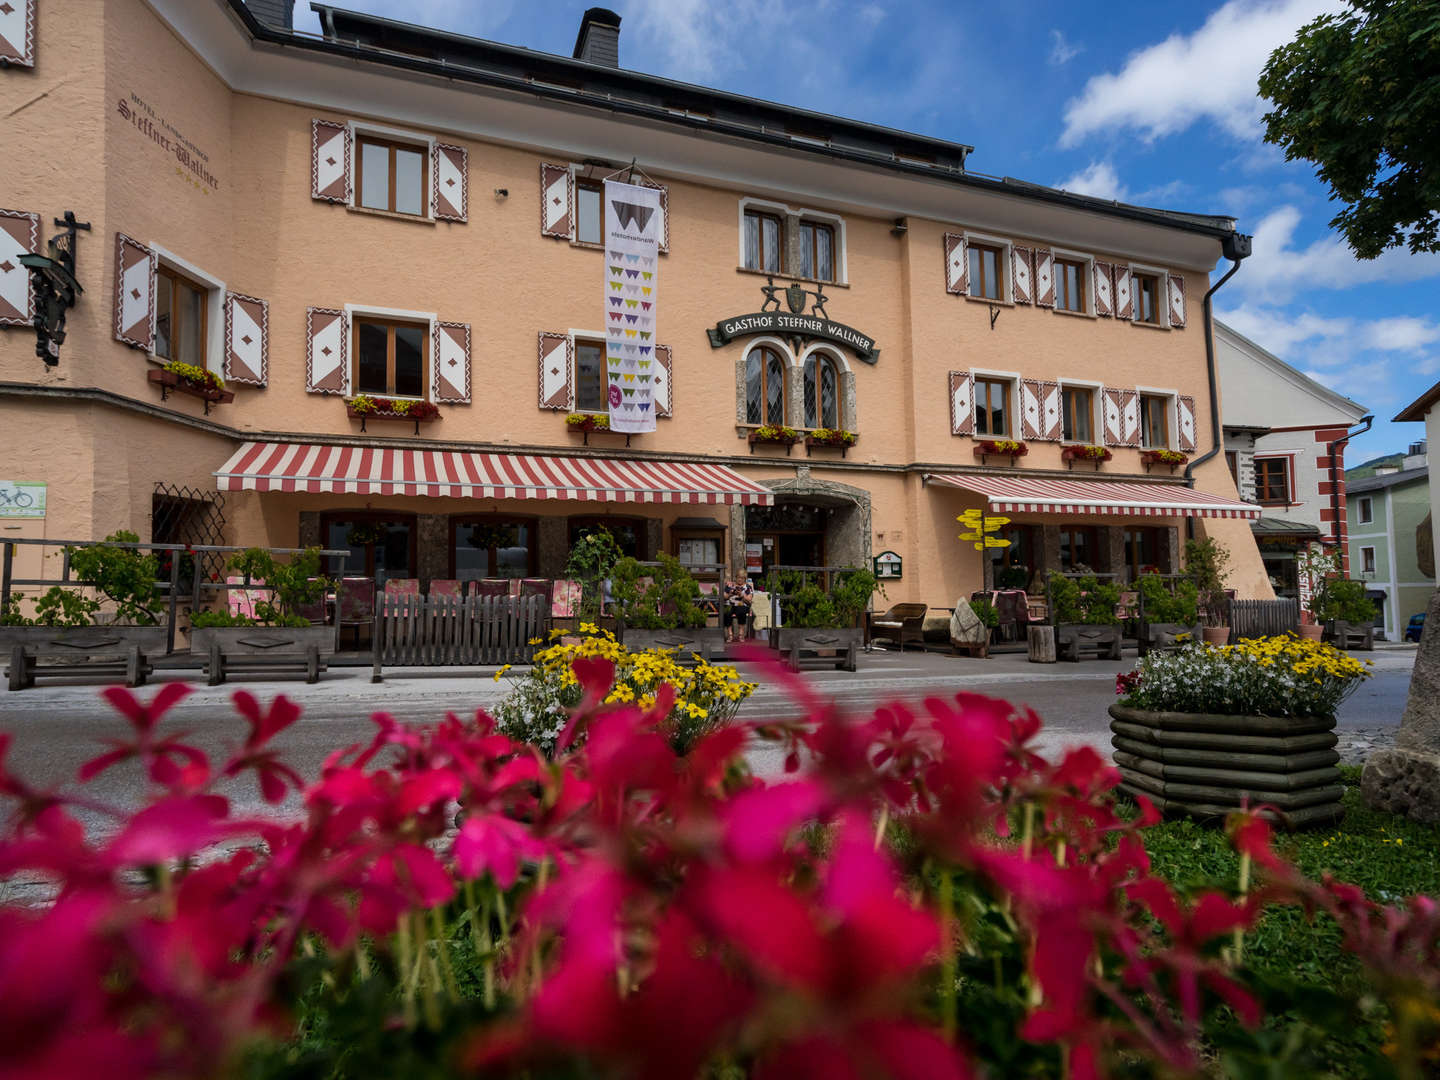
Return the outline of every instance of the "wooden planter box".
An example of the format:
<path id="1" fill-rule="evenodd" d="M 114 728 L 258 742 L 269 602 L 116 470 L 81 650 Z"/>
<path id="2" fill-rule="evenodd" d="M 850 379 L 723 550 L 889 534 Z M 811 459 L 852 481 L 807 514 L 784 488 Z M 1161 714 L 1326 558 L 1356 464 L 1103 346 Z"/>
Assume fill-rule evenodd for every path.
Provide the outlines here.
<path id="1" fill-rule="evenodd" d="M 721 626 L 651 630 L 623 626 L 618 635 L 622 644 L 631 651 L 641 651 L 651 649 L 676 649 L 683 660 L 692 652 L 707 661 L 723 652 L 725 644 L 723 630 Z"/>
<path id="2" fill-rule="evenodd" d="M 786 657 L 792 671 L 799 671 L 803 662 L 814 661 L 850 672 L 856 671 L 858 652 L 864 642 L 864 628 L 807 628 L 781 627 L 770 629 L 770 644 Z"/>
<path id="3" fill-rule="evenodd" d="M 817 448 L 826 449 L 840 449 L 842 458 L 845 457 L 849 448 L 858 442 L 858 438 L 849 442 L 825 440 L 818 440 L 807 434 L 804 438 L 807 456 L 811 455 L 812 450 Z"/>
<path id="4" fill-rule="evenodd" d="M 1082 652 L 1094 652 L 1099 659 L 1120 660 L 1122 639 L 1120 625 L 1063 624 L 1056 627 L 1056 649 L 1057 659 L 1078 663 Z"/>
<path id="5" fill-rule="evenodd" d="M 333 655 L 337 647 L 337 626 L 313 625 L 305 627 L 280 627 L 258 626 L 192 628 L 190 633 L 191 653 L 204 656 L 209 686 L 225 683 L 231 673 L 305 673 L 307 682 L 317 682 L 325 666 L 321 659 Z"/>
<path id="6" fill-rule="evenodd" d="M 1334 620 L 1329 624 L 1328 631 L 1331 642 L 1335 647 L 1344 650 L 1374 651 L 1374 625 L 1366 623 L 1354 623 L 1341 620 Z"/>
<path id="7" fill-rule="evenodd" d="M 385 410 L 370 412 L 360 412 L 347 402 L 346 407 L 347 416 L 352 419 L 359 419 L 361 423 L 361 433 L 366 432 L 367 421 L 373 420 L 390 421 L 406 421 L 414 424 L 414 432 L 418 435 L 421 424 L 439 421 L 441 417 L 438 411 L 434 415 L 414 416 L 407 413 L 398 413 Z"/>
<path id="8" fill-rule="evenodd" d="M 1142 654 L 1149 651 L 1171 651 L 1185 645 L 1203 640 L 1203 628 L 1198 622 L 1192 625 L 1169 623 L 1147 623 L 1142 624 L 1141 643 Z M 1178 640 L 1184 636 L 1186 640 Z"/>
<path id="9" fill-rule="evenodd" d="M 1093 464 L 1097 472 L 1100 464 L 1112 459 L 1113 455 L 1107 448 L 1103 456 L 1096 457 L 1083 453 L 1081 447 L 1075 446 L 1068 446 L 1062 449 L 1062 458 L 1066 463 L 1068 468 L 1072 469 L 1075 462 L 1084 462 Z"/>
<path id="10" fill-rule="evenodd" d="M 0 652 L 9 657 L 8 688 L 13 691 L 32 687 L 37 678 L 57 676 L 100 676 L 110 680 L 122 676 L 127 686 L 142 686 L 151 670 L 150 656 L 165 654 L 167 643 L 167 627 L 163 626 L 97 626 L 65 628 L 20 626 L 0 626 Z M 36 663 L 41 659 L 52 661 L 43 665 Z"/>
<path id="11" fill-rule="evenodd" d="M 602 425 L 593 421 L 581 424 L 571 424 L 567 422 L 566 427 L 570 433 L 583 435 L 583 445 L 589 446 L 589 437 L 591 433 L 606 434 L 613 434 L 625 437 L 625 446 L 630 447 L 631 433 L 615 431 L 609 426 L 608 422 Z"/>
<path id="12" fill-rule="evenodd" d="M 1246 805 L 1268 804 L 1267 816 L 1289 827 L 1337 821 L 1344 813 L 1333 717 L 1260 717 L 1158 712 L 1134 709 L 1117 703 L 1110 706 L 1113 758 L 1122 776 L 1122 790 L 1147 796 L 1163 812 L 1218 819 Z"/>
<path id="13" fill-rule="evenodd" d="M 1010 451 L 999 450 L 988 444 L 989 440 L 982 440 L 974 445 L 974 455 L 981 459 L 982 465 L 988 464 L 988 457 L 1008 458 L 1011 467 L 1015 467 L 1019 458 L 1028 455 L 1028 445 L 1022 442 L 1017 449 Z"/>
<path id="14" fill-rule="evenodd" d="M 235 394 L 231 391 L 196 385 L 183 379 L 175 373 L 158 368 L 151 368 L 147 374 L 148 381 L 161 387 L 163 401 L 167 399 L 170 392 L 174 391 L 201 399 L 204 403 L 205 414 L 209 415 L 210 405 L 215 403 L 222 404 L 233 402 Z"/>
<path id="15" fill-rule="evenodd" d="M 1179 461 L 1166 461 L 1153 451 L 1141 451 L 1140 459 L 1148 474 L 1152 468 L 1166 468 L 1173 474 L 1177 468 L 1187 464 L 1189 460 L 1188 456 L 1183 456 Z"/>
<path id="16" fill-rule="evenodd" d="M 802 441 L 799 435 L 793 438 L 758 438 L 756 432 L 750 431 L 747 438 L 751 453 L 753 454 L 756 446 L 783 446 L 788 457 L 791 448 L 797 442 Z"/>

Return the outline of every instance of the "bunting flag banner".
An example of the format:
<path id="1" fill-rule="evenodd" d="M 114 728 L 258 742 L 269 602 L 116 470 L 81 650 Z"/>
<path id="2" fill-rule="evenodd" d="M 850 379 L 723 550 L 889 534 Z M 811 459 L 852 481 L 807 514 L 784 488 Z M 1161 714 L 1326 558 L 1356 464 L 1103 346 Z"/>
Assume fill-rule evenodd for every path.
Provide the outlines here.
<path id="1" fill-rule="evenodd" d="M 655 366 L 656 290 L 658 279 L 658 258 L 664 223 L 659 189 L 607 180 L 604 185 L 605 213 L 604 305 L 605 309 L 607 394 L 611 430 L 625 433 L 652 432 L 657 427 L 652 381 Z"/>

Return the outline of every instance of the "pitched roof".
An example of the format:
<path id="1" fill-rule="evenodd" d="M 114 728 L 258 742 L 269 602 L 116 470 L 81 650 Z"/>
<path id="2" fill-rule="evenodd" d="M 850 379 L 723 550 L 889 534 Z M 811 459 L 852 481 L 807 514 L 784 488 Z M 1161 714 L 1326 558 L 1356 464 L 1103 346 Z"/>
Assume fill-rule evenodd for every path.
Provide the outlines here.
<path id="1" fill-rule="evenodd" d="M 1347 496 L 1371 491 L 1382 490 L 1416 481 L 1426 480 L 1428 476 L 1428 466 L 1420 467 L 1388 474 L 1378 475 L 1347 483 L 1345 492 Z"/>
<path id="2" fill-rule="evenodd" d="M 1269 368 L 1282 378 L 1344 412 L 1352 414 L 1357 421 L 1367 413 L 1366 407 L 1313 379 L 1218 318 L 1213 321 L 1217 330 L 1233 338 L 1249 355 L 1252 360 Z"/>
<path id="3" fill-rule="evenodd" d="M 1395 422 L 1424 421 L 1429 410 L 1440 398 L 1440 381 L 1426 390 L 1423 394 L 1394 417 Z"/>

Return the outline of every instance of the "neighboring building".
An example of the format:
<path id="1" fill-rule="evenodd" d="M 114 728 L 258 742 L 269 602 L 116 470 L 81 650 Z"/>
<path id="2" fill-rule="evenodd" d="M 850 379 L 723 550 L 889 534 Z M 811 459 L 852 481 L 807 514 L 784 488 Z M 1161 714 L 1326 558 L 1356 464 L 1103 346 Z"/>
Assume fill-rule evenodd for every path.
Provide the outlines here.
<path id="1" fill-rule="evenodd" d="M 1396 422 L 1425 422 L 1426 444 L 1440 439 L 1440 383 L 1436 383 L 1394 418 Z M 1432 553 L 1428 568 L 1432 577 L 1440 563 L 1440 535 L 1434 527 L 1436 511 L 1440 506 L 1440 472 L 1430 474 L 1429 483 L 1429 496 L 1430 514 L 1428 520 L 1430 526 Z"/>
<path id="2" fill-rule="evenodd" d="M 620 18 L 590 9 L 571 59 L 318 6 L 324 37 L 293 34 L 280 0 L 15 0 L 34 20 L 32 65 L 0 69 L 2 263 L 38 246 L 67 209 L 93 226 L 77 240 L 81 296 L 53 368 L 35 358 L 24 278 L 1 270 L 11 329 L 0 333 L 0 481 L 46 483 L 47 518 L 6 520 L 14 534 L 86 538 L 129 527 L 145 538 L 351 548 L 345 572 L 387 577 L 560 576 L 573 538 L 603 525 L 641 558 L 671 551 L 699 563 L 853 565 L 892 551 L 904 567 L 888 598 L 950 605 L 1004 568 L 1175 569 L 1186 528 L 1229 545 L 1241 597 L 1272 595 L 1210 413 L 1202 298 L 1217 259 L 1249 253 L 1233 219 L 1132 207 L 967 171 L 969 147 L 640 74 L 618 67 Z M 644 364 L 656 430 L 627 437 L 566 422 L 625 405 L 614 364 Z M 984 505 L 1011 518 L 1012 546 L 983 554 L 958 537 L 957 514 Z M 212 405 L 163 385 L 167 359 L 223 373 L 235 400 Z M 753 442 L 763 424 L 856 432 L 852 448 Z M 658 217 L 604 204 L 602 183 L 613 177 L 658 189 Z M 659 236 L 656 266 L 613 258 L 617 234 Z M 418 404 L 420 418 L 364 414 L 362 396 Z M 1022 458 L 982 454 L 979 439 L 1022 438 Z M 1164 447 L 1190 455 L 1190 464 L 1145 466 L 1143 452 Z M 607 318 L 637 336 L 620 357 L 607 344 Z M 1072 445 L 1102 443 L 1112 460 L 1073 460 Z"/>
<path id="3" fill-rule="evenodd" d="M 1313 583 L 1300 581 L 1296 556 L 1315 542 L 1345 554 L 1344 473 L 1345 436 L 1349 429 L 1366 418 L 1366 408 L 1313 380 L 1219 320 L 1215 324 L 1216 361 L 1223 399 L 1225 455 L 1241 497 L 1260 506 L 1263 517 L 1251 525 L 1275 593 L 1307 600 Z"/>
<path id="4" fill-rule="evenodd" d="M 1350 482 L 1347 492 L 1350 577 L 1367 582 L 1368 593 L 1377 605 L 1376 625 L 1388 640 L 1400 640 L 1410 616 L 1426 610 L 1436 587 L 1430 537 L 1430 478 L 1424 442 L 1412 446 L 1401 468 L 1383 467 L 1372 477 Z"/>

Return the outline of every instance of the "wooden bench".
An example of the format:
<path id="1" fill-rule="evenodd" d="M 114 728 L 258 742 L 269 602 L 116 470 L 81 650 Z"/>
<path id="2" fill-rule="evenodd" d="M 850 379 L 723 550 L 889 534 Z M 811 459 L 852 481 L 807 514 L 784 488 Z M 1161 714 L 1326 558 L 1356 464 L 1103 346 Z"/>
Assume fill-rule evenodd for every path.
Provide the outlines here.
<path id="1" fill-rule="evenodd" d="M 327 670 L 326 658 L 336 650 L 336 626 L 313 626 L 301 627 L 218 627 L 193 629 L 191 633 L 191 652 L 204 657 L 204 669 L 210 686 L 225 684 L 230 676 L 242 674 L 303 674 L 308 683 L 318 682 L 321 672 Z"/>
<path id="2" fill-rule="evenodd" d="M 1056 628 L 1056 656 L 1060 661 L 1079 662 L 1082 652 L 1094 652 L 1099 659 L 1120 660 L 1122 644 L 1121 628 L 1117 625 L 1064 624 Z"/>
<path id="3" fill-rule="evenodd" d="M 771 631 L 772 636 L 779 634 L 775 644 L 792 671 L 799 671 L 803 663 L 816 662 L 850 672 L 857 671 L 858 652 L 863 642 L 863 630 L 859 628 L 820 628 L 814 629 L 783 627 Z"/>
<path id="4" fill-rule="evenodd" d="M 165 627 L 92 626 L 88 627 L 0 627 L 0 653 L 9 653 L 8 689 L 12 691 L 33 687 L 38 677 L 99 677 L 109 680 L 121 678 L 129 688 L 143 685 L 153 668 L 150 657 L 167 651 L 167 631 Z"/>

